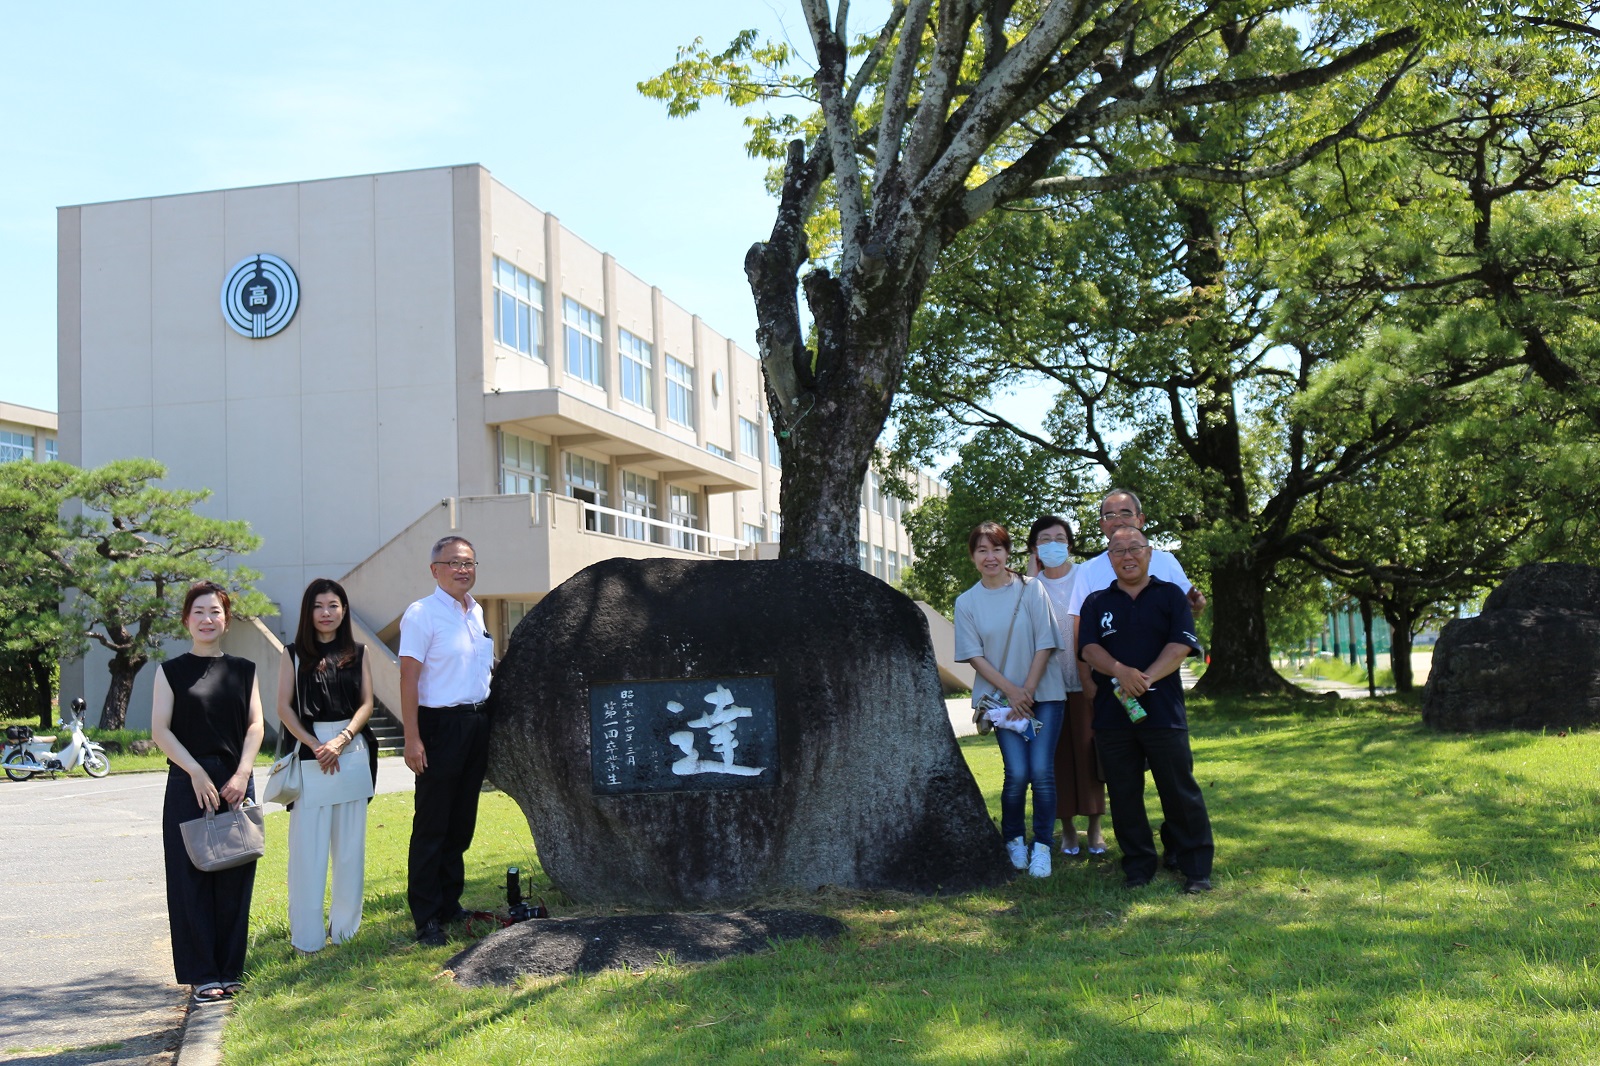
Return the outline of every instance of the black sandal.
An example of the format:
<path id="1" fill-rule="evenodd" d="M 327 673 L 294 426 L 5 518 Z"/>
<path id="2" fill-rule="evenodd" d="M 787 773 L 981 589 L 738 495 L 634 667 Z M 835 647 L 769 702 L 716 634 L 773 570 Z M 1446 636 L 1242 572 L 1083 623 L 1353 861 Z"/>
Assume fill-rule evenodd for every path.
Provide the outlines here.
<path id="1" fill-rule="evenodd" d="M 210 982 L 195 987 L 190 998 L 193 1005 L 202 1005 L 221 1002 L 231 997 L 223 983 L 217 982 Z"/>

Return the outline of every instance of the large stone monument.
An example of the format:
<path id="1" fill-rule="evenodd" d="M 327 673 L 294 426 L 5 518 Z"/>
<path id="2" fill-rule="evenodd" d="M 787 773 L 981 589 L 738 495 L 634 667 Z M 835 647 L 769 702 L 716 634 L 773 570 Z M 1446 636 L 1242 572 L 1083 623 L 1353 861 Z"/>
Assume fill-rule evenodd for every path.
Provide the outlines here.
<path id="1" fill-rule="evenodd" d="M 490 777 L 524 809 L 546 874 L 574 900 L 683 908 L 726 904 L 827 886 L 931 892 L 995 884 L 1011 874 L 1001 842 L 948 725 L 925 620 L 911 599 L 848 565 L 794 562 L 616 561 L 594 564 L 555 589 L 519 624 L 493 680 Z"/>
<path id="2" fill-rule="evenodd" d="M 1447 622 L 1436 645 L 1423 702 L 1423 720 L 1433 728 L 1470 732 L 1505 729 L 1569 728 L 1600 723 L 1600 569 L 1575 564 L 1551 563 L 1519 566 L 1487 597 L 1481 615 Z"/>

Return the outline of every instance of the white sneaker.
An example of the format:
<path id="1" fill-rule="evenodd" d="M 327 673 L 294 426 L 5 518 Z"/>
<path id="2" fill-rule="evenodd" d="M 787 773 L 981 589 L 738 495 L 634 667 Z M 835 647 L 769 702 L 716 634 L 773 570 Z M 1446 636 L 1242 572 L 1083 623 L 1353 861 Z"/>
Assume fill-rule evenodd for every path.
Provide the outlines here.
<path id="1" fill-rule="evenodd" d="M 1014 868 L 1020 870 L 1027 868 L 1029 864 L 1027 849 L 1023 837 L 1020 836 L 1006 843 L 1007 854 Z"/>
<path id="2" fill-rule="evenodd" d="M 1050 849 L 1045 843 L 1035 842 L 1032 847 L 1031 857 L 1027 865 L 1028 872 L 1032 877 L 1044 878 L 1050 876 L 1052 864 Z"/>

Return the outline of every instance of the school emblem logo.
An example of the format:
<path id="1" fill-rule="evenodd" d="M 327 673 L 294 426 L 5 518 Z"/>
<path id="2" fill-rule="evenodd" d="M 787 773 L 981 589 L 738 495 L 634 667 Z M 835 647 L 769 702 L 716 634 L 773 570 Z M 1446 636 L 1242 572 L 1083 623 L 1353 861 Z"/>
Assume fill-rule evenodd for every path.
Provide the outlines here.
<path id="1" fill-rule="evenodd" d="M 297 277 L 288 263 L 276 256 L 264 253 L 247 257 L 236 264 L 227 275 L 221 290 L 221 307 L 224 318 L 234 330 L 244 336 L 259 339 L 269 337 L 286 328 L 298 308 L 299 290 Z"/>

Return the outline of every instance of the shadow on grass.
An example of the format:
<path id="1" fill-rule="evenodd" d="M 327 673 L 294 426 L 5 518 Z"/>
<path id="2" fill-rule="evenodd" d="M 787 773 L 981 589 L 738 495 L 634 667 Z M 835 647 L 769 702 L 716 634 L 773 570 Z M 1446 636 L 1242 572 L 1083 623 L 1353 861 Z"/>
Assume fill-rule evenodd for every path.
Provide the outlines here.
<path id="1" fill-rule="evenodd" d="M 1482 1053 L 1500 1060 L 1584 1061 L 1600 1043 L 1589 980 L 1593 907 L 1600 890 L 1589 849 L 1597 823 L 1593 791 L 1575 771 L 1597 755 L 1595 737 L 1571 738 L 1575 746 L 1526 734 L 1459 736 L 1430 733 L 1407 711 L 1305 712 L 1196 716 L 1193 741 L 1218 840 L 1217 892 L 1185 898 L 1170 880 L 1127 893 L 1115 863 L 1059 862 L 1048 881 L 1025 878 L 986 892 L 946 897 L 829 893 L 783 906 L 807 905 L 845 920 L 851 932 L 834 943 L 779 943 L 770 953 L 711 965 L 545 980 L 506 990 L 461 990 L 439 969 L 457 948 L 425 950 L 412 944 L 402 888 L 409 797 L 382 797 L 374 804 L 367 923 L 354 943 L 308 959 L 294 956 L 271 909 L 258 914 L 253 986 L 227 1031 L 229 1062 L 522 1062 L 534 1060 L 650 1066 L 675 1062 L 1012 1063 L 1023 1059 L 1081 1063 L 1274 1063 L 1375 1057 L 1445 1063 Z M 498 903 L 506 865 L 519 864 L 544 883 L 515 806 L 488 798 L 470 861 L 469 904 Z M 996 816 L 1000 769 L 992 739 L 966 738 L 961 745 Z M 539 889 L 560 915 L 581 912 L 547 889 Z"/>

